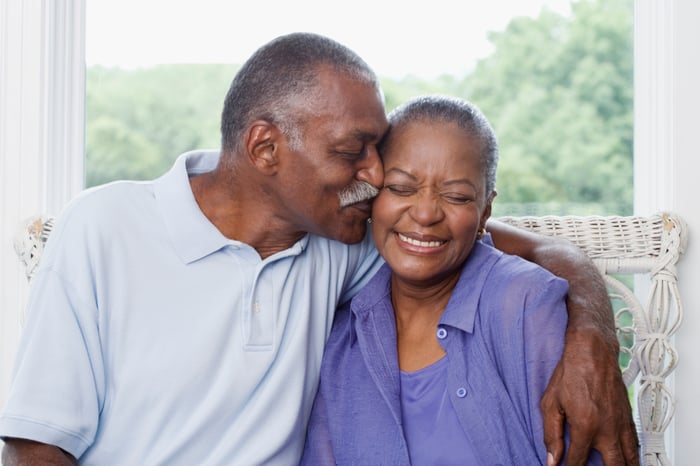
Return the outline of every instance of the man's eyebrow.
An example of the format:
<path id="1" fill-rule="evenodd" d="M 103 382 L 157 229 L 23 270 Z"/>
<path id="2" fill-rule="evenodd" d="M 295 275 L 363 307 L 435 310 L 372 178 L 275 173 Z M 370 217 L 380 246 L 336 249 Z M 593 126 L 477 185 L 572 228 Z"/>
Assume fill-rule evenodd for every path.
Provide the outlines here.
<path id="1" fill-rule="evenodd" d="M 358 140 L 364 142 L 375 140 L 379 140 L 384 134 L 378 134 L 374 132 L 365 131 L 361 130 L 354 130 L 353 133 L 353 137 Z"/>

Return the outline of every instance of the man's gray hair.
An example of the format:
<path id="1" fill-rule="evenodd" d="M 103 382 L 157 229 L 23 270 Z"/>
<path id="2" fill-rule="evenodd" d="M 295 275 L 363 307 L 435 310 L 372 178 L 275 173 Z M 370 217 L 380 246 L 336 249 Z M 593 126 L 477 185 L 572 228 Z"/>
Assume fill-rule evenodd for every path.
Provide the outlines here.
<path id="1" fill-rule="evenodd" d="M 368 64 L 349 48 L 329 38 L 317 34 L 300 32 L 281 36 L 262 46 L 242 65 L 233 80 L 225 99 L 221 121 L 222 152 L 235 152 L 241 148 L 244 130 L 250 122 L 259 119 L 275 124 L 289 139 L 293 150 L 301 150 L 303 119 L 296 112 L 295 102 L 315 99 L 318 83 L 318 70 L 320 66 L 327 65 L 358 80 L 379 86 L 378 78 Z"/>

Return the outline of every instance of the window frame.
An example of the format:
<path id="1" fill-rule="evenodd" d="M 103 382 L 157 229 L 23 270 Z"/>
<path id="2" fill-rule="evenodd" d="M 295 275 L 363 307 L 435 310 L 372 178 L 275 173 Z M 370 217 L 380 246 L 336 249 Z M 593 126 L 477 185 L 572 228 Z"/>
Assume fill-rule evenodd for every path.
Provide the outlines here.
<path id="1" fill-rule="evenodd" d="M 2 196 L 0 203 L 0 244 L 11 244 L 16 228 L 26 217 L 40 213 L 56 213 L 84 187 L 85 126 L 85 12 L 87 0 L 64 2 L 49 0 L 4 0 L 0 5 L 0 190 Z M 674 178 L 678 154 L 674 129 L 675 102 L 674 83 L 676 65 L 684 58 L 675 56 L 674 31 L 676 1 L 635 0 L 634 59 L 634 184 L 645 189 L 635 189 L 635 214 L 645 215 L 677 206 Z M 20 333 L 21 311 L 25 306 L 28 289 L 22 270 L 11 249 L 4 246 L 0 251 L 0 282 L 3 288 L 0 304 L 0 403 L 4 402 Z M 674 417 L 670 430 L 672 440 L 674 433 Z"/>

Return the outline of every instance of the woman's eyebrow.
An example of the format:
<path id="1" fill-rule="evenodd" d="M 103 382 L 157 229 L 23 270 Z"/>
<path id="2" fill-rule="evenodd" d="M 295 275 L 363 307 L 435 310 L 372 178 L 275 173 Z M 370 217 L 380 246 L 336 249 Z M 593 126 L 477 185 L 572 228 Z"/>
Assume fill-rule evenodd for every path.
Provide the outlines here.
<path id="1" fill-rule="evenodd" d="M 394 167 L 387 170 L 385 172 L 385 176 L 388 174 L 395 173 L 395 172 L 403 175 L 413 180 L 417 180 L 417 177 L 411 173 L 399 168 Z"/>
<path id="2" fill-rule="evenodd" d="M 475 189 L 477 188 L 475 184 L 469 179 L 463 178 L 465 179 L 460 179 L 448 180 L 443 183 L 443 185 L 447 186 L 459 184 L 466 184 L 470 186 Z"/>

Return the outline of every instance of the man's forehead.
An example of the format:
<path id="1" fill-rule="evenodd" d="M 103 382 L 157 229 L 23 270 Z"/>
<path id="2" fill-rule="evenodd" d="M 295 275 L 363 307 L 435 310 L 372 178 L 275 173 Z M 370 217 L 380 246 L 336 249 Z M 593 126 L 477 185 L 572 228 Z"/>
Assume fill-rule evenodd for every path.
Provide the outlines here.
<path id="1" fill-rule="evenodd" d="M 318 112 L 308 120 L 309 126 L 317 129 L 325 133 L 330 137 L 334 139 L 343 139 L 354 140 L 364 142 L 378 142 L 384 135 L 388 128 L 388 123 L 382 110 L 378 110 L 367 107 L 365 112 L 358 112 L 346 111 L 340 106 L 329 107 L 323 112 Z"/>

